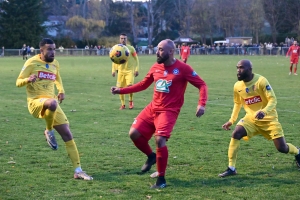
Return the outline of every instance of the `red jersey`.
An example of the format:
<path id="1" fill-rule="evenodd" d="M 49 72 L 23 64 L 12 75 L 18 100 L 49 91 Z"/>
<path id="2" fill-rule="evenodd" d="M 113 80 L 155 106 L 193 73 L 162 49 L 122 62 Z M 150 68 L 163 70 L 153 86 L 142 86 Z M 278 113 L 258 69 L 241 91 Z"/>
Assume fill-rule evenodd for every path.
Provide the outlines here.
<path id="1" fill-rule="evenodd" d="M 291 52 L 291 58 L 299 57 L 300 55 L 300 47 L 298 46 L 293 45 L 291 46 L 290 47 L 286 55 L 287 57 Z"/>
<path id="2" fill-rule="evenodd" d="M 188 82 L 194 86 L 199 89 L 199 100 L 198 104 L 202 106 L 206 106 L 207 96 L 207 88 L 206 84 L 197 74 L 190 66 L 178 60 L 176 60 L 174 64 L 170 66 L 164 66 L 164 64 L 160 64 L 156 63 L 152 66 L 147 74 L 143 80 L 131 86 L 124 88 L 120 88 L 120 94 L 135 93 L 147 89 L 154 81 L 154 91 L 153 98 L 151 102 L 151 106 L 154 111 L 163 111 L 168 110 L 172 111 L 179 112 L 184 102 L 184 95 Z"/>
<path id="3" fill-rule="evenodd" d="M 189 57 L 190 53 L 190 48 L 187 46 L 182 46 L 180 51 L 180 55 L 182 59 L 187 59 Z"/>

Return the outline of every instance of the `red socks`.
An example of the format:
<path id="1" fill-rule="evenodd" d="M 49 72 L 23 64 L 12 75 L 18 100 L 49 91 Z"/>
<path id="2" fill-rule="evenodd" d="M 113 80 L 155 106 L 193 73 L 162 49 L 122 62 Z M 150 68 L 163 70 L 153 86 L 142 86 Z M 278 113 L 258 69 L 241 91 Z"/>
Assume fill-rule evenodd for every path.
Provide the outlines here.
<path id="1" fill-rule="evenodd" d="M 167 146 L 165 146 L 161 148 L 156 148 L 156 161 L 158 176 L 165 176 L 166 169 L 168 160 L 168 151 Z"/>
<path id="2" fill-rule="evenodd" d="M 149 144 L 148 145 L 148 140 L 142 136 L 139 137 L 139 138 L 133 141 L 134 145 L 141 151 L 148 156 L 149 155 L 153 152 Z"/>

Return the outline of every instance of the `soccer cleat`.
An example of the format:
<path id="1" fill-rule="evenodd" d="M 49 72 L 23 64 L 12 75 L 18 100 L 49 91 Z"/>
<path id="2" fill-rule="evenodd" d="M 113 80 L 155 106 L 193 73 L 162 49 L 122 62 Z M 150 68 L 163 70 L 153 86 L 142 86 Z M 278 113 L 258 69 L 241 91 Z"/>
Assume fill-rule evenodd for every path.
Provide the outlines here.
<path id="1" fill-rule="evenodd" d="M 237 172 L 235 169 L 234 171 L 229 168 L 226 169 L 228 170 L 226 170 L 222 173 L 217 176 L 222 177 L 223 177 L 235 175 L 237 174 Z"/>
<path id="2" fill-rule="evenodd" d="M 300 154 L 299 154 L 295 156 L 296 164 L 297 164 L 297 166 L 300 168 Z M 299 148 L 298 148 L 299 149 Z M 300 151 L 300 150 L 299 151 Z"/>
<path id="3" fill-rule="evenodd" d="M 150 187 L 152 189 L 161 189 L 166 187 L 167 186 L 165 178 L 162 176 L 163 177 L 158 177 L 158 178 L 155 184 Z"/>
<path id="4" fill-rule="evenodd" d="M 294 73 L 294 75 L 299 75 L 296 73 Z"/>
<path id="5" fill-rule="evenodd" d="M 75 172 L 74 175 L 74 179 L 81 179 L 89 181 L 89 180 L 93 180 L 93 177 L 88 175 L 83 171 L 79 171 L 81 172 Z"/>
<path id="6" fill-rule="evenodd" d="M 156 155 L 157 154 L 153 153 L 149 155 L 147 160 L 143 166 L 142 165 L 141 171 L 144 173 L 150 170 L 153 164 L 154 165 L 156 162 Z"/>
<path id="7" fill-rule="evenodd" d="M 133 101 L 129 101 L 129 109 L 133 109 L 134 107 Z"/>
<path id="8" fill-rule="evenodd" d="M 289 75 L 291 75 L 291 72 L 289 72 Z"/>
<path id="9" fill-rule="evenodd" d="M 58 149 L 58 145 L 55 138 L 54 131 L 55 130 L 48 131 L 50 130 L 45 130 L 44 134 L 46 138 L 46 140 L 51 149 L 56 150 Z"/>
<path id="10" fill-rule="evenodd" d="M 120 105 L 122 106 L 118 109 L 121 110 L 125 109 L 125 105 Z"/>

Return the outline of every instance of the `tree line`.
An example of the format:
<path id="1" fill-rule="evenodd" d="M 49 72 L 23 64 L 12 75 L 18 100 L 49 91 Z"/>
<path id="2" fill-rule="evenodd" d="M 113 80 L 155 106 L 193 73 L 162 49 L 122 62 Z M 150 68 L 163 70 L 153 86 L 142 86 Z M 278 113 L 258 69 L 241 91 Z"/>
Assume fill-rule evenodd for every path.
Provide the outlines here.
<path id="1" fill-rule="evenodd" d="M 127 33 L 131 39 L 131 43 L 136 44 L 139 37 L 148 38 L 148 45 L 155 45 L 162 39 L 168 38 L 174 39 L 180 36 L 194 38 L 204 44 L 212 44 L 215 39 L 222 39 L 226 37 L 245 36 L 252 36 L 254 43 L 264 42 L 282 43 L 285 37 L 292 37 L 300 39 L 300 0 L 294 0 L 181 0 L 148 0 L 141 2 L 134 2 L 130 0 L 116 1 L 106 0 L 0 0 L 0 45 L 11 48 L 20 48 L 24 43 L 37 44 L 40 39 L 47 36 L 47 32 L 52 29 L 58 32 L 56 40 L 63 40 L 76 41 L 82 45 L 97 42 L 102 38 L 108 38 L 117 36 L 122 32 Z M 44 23 L 50 16 L 54 17 L 60 23 L 51 25 L 46 27 Z"/>

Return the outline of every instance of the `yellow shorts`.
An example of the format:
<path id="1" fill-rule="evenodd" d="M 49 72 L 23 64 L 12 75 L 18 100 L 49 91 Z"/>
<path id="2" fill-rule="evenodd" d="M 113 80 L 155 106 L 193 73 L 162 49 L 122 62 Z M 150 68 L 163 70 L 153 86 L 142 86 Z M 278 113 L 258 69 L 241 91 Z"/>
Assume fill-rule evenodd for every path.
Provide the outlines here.
<path id="1" fill-rule="evenodd" d="M 236 124 L 244 127 L 248 135 L 243 138 L 244 140 L 248 140 L 254 136 L 259 134 L 265 137 L 266 139 L 271 140 L 285 136 L 284 135 L 283 130 L 281 125 L 278 120 L 279 119 L 275 119 L 271 121 L 261 121 L 249 119 L 248 117 L 244 117 Z"/>
<path id="2" fill-rule="evenodd" d="M 121 72 L 119 71 L 118 73 L 117 82 L 116 86 L 119 87 L 125 87 L 129 85 L 133 85 L 134 81 L 134 75 L 133 71 L 127 72 Z"/>
<path id="3" fill-rule="evenodd" d="M 31 115 L 36 118 L 43 118 L 45 117 L 41 115 L 41 112 L 45 101 L 49 99 L 50 98 L 40 98 L 38 99 L 34 99 L 28 100 L 28 109 Z M 54 122 L 53 126 L 64 124 L 68 124 L 69 122 L 66 116 L 61 108 L 59 104 L 58 105 L 55 113 Z"/>

